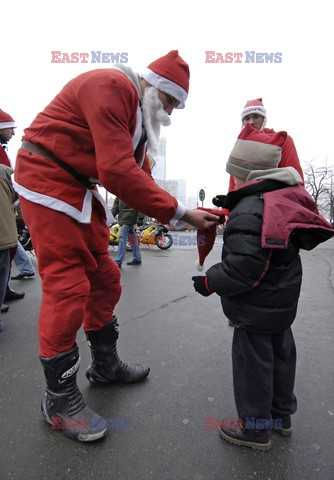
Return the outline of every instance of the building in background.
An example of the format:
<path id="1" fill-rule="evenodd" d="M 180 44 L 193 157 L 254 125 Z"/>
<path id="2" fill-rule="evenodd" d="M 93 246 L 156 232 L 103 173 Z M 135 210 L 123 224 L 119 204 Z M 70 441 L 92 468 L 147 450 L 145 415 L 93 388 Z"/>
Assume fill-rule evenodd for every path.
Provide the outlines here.
<path id="1" fill-rule="evenodd" d="M 167 144 L 166 138 L 162 137 L 159 144 L 159 151 L 152 162 L 152 176 L 158 185 L 182 202 L 188 208 L 196 208 L 196 197 L 190 197 L 187 199 L 186 195 L 187 181 L 184 179 L 166 179 L 166 172 L 167 160 L 166 156 Z M 111 207 L 113 204 L 115 196 L 101 188 L 99 188 L 101 194 L 105 199 L 107 205 Z"/>
<path id="2" fill-rule="evenodd" d="M 152 168 L 152 175 L 158 185 L 165 190 L 182 202 L 186 206 L 186 179 L 166 179 L 166 175 L 167 157 L 166 153 L 167 149 L 167 144 L 166 139 L 162 137 L 159 144 L 159 154 L 154 158 L 155 162 Z"/>
<path id="3" fill-rule="evenodd" d="M 155 162 L 152 168 L 152 175 L 155 180 L 166 180 L 166 140 L 163 136 L 160 140 L 159 145 L 159 151 L 155 158 Z"/>
<path id="4" fill-rule="evenodd" d="M 196 209 L 198 205 L 197 206 L 198 201 L 196 196 L 194 195 L 187 197 L 187 200 L 186 207 L 190 209 Z"/>

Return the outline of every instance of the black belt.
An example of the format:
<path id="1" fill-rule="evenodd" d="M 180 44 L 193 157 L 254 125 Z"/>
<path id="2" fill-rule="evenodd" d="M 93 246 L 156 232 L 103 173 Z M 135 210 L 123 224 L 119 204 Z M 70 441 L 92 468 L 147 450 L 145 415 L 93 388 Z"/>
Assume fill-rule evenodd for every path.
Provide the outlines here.
<path id="1" fill-rule="evenodd" d="M 94 188 L 99 182 L 79 173 L 71 166 L 56 157 L 50 152 L 27 141 L 22 141 L 21 149 L 22 149 L 31 153 L 41 155 L 57 164 L 73 176 L 77 180 L 88 189 Z"/>

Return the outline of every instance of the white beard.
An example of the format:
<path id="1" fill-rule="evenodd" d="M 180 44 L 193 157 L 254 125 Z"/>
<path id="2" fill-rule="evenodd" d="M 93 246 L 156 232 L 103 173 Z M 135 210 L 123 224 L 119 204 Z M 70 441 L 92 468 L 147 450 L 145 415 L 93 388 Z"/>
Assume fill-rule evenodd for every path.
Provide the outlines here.
<path id="1" fill-rule="evenodd" d="M 153 157 L 158 154 L 159 150 L 160 131 L 161 125 L 165 126 L 169 126 L 171 122 L 170 118 L 163 108 L 162 102 L 159 98 L 159 92 L 155 87 L 151 86 L 146 88 L 144 91 L 142 103 L 143 121 L 147 136 L 148 142 L 148 153 Z"/>

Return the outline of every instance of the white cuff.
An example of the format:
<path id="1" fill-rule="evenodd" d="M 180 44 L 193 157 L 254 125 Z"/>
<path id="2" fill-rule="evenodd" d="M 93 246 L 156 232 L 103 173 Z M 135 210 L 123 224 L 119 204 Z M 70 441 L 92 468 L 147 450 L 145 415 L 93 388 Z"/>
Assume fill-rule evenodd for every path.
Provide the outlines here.
<path id="1" fill-rule="evenodd" d="M 175 215 L 173 217 L 170 221 L 170 224 L 174 226 L 175 226 L 180 222 L 178 222 L 184 215 L 186 211 L 186 207 L 178 200 L 178 204 Z"/>

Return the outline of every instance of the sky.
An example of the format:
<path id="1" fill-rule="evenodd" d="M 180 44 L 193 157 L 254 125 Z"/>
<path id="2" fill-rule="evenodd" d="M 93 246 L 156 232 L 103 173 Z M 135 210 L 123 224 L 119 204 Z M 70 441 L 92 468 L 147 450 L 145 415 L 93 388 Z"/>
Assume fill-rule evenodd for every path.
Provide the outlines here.
<path id="1" fill-rule="evenodd" d="M 190 86 L 186 109 L 173 111 L 171 125 L 160 132 L 167 140 L 167 179 L 187 179 L 187 195 L 196 195 L 201 187 L 206 191 L 205 206 L 212 206 L 210 200 L 216 194 L 227 192 L 228 175 L 225 171 L 225 164 L 241 128 L 240 112 L 247 100 L 262 97 L 267 113 L 267 127 L 286 131 L 293 137 L 301 163 L 312 161 L 321 164 L 334 165 L 334 148 L 332 128 L 334 107 L 333 96 L 333 52 L 332 19 L 329 1 L 283 1 L 277 2 L 236 0 L 232 3 L 212 0 L 201 1 L 173 0 L 166 2 L 148 0 L 144 1 L 80 0 L 49 2 L 37 0 L 17 0 L 2 7 L 1 45 L 0 107 L 13 116 L 17 124 L 16 135 L 9 144 L 9 154 L 14 161 L 24 130 L 70 79 L 85 71 L 97 68 L 110 68 L 113 63 L 92 63 L 92 52 L 125 53 L 128 66 L 139 72 L 155 59 L 176 48 L 190 67 Z M 90 53 L 86 63 L 52 63 L 52 51 L 67 53 Z M 242 62 L 209 62 L 205 60 L 225 60 L 229 51 Z M 259 62 L 266 57 L 262 53 L 275 54 L 278 62 Z M 258 61 L 251 63 L 247 52 L 255 52 Z"/>

